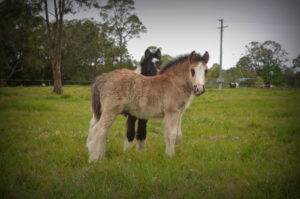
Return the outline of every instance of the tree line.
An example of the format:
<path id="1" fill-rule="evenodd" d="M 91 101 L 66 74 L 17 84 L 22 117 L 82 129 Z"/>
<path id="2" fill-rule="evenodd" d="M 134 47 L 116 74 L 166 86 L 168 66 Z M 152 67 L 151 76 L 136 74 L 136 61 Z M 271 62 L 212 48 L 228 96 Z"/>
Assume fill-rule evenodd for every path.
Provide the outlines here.
<path id="1" fill-rule="evenodd" d="M 133 0 L 109 0 L 103 5 L 99 5 L 98 1 L 94 0 L 28 0 L 5 0 L 0 3 L 1 22 L 0 23 L 1 53 L 0 62 L 1 68 L 0 72 L 1 86 L 6 85 L 10 79 L 26 79 L 30 80 L 41 79 L 54 79 L 54 93 L 62 93 L 62 80 L 90 81 L 95 75 L 111 71 L 117 68 L 133 68 L 134 62 L 127 49 L 127 44 L 130 39 L 137 37 L 146 32 L 146 28 L 142 23 L 134 12 L 135 9 Z M 67 14 L 74 14 L 81 9 L 90 9 L 92 7 L 99 10 L 100 22 L 93 19 L 80 19 L 66 20 L 64 19 Z"/>
<path id="2" fill-rule="evenodd" d="M 10 79 L 45 80 L 54 79 L 54 93 L 62 93 L 62 80 L 79 81 L 90 81 L 97 75 L 119 68 L 127 68 L 132 69 L 137 63 L 128 52 L 127 44 L 130 39 L 137 37 L 146 32 L 146 28 L 134 12 L 134 0 L 109 0 L 100 6 L 97 0 L 4 0 L 0 4 L 0 43 L 0 72 L 1 86 L 6 86 Z M 266 84 L 271 84 L 281 86 L 300 86 L 300 55 L 294 59 L 291 66 L 286 66 L 287 60 L 287 52 L 276 41 L 266 41 L 264 42 L 252 42 L 247 45 L 245 55 L 240 58 L 235 67 L 221 71 L 226 83 L 243 78 L 248 80 L 244 84 L 250 86 Z M 78 19 L 66 20 L 65 15 L 74 14 L 80 10 L 92 8 L 97 9 L 100 17 L 100 22 L 93 19 Z M 208 79 L 219 77 L 219 65 L 215 63 L 208 73 Z M 163 63 L 171 59 L 171 55 L 162 55 Z M 155 46 L 150 46 L 149 49 L 155 49 Z"/>
<path id="3" fill-rule="evenodd" d="M 245 86 L 279 86 L 300 87 L 300 54 L 292 60 L 292 65 L 290 66 L 286 65 L 288 60 L 287 53 L 278 42 L 269 40 L 264 42 L 258 42 L 254 41 L 249 43 L 246 47 L 246 51 L 245 55 L 240 58 L 236 64 L 236 66 L 228 69 L 221 72 L 225 80 L 225 84 L 228 84 L 230 82 L 238 82 Z M 216 63 L 211 68 L 208 73 L 208 78 L 219 78 L 220 65 Z M 246 80 L 240 82 L 238 80 Z"/>

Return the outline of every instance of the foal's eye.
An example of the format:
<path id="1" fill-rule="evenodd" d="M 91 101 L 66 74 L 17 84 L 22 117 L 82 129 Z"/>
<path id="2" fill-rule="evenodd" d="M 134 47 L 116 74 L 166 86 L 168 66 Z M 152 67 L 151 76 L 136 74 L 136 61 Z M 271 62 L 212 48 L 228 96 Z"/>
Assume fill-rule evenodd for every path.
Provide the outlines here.
<path id="1" fill-rule="evenodd" d="M 191 72 L 192 76 L 195 76 L 195 70 L 193 69 L 191 69 Z"/>
<path id="2" fill-rule="evenodd" d="M 207 75 L 208 71 L 209 70 L 205 69 L 205 75 Z"/>

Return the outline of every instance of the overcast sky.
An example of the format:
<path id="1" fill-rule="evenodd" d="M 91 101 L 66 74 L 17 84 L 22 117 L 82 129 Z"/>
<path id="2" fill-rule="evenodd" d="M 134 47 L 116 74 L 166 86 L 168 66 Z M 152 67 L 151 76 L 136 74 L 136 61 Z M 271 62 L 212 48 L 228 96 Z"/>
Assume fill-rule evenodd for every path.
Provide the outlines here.
<path id="1" fill-rule="evenodd" d="M 129 53 L 138 61 L 148 46 L 157 46 L 162 48 L 162 52 L 175 56 L 182 54 L 188 53 L 195 50 L 201 53 L 208 51 L 211 57 L 210 66 L 214 63 L 219 62 L 220 50 L 220 30 L 216 28 L 220 26 L 218 19 L 224 18 L 224 25 L 229 26 L 224 31 L 223 54 L 223 67 L 228 68 L 233 67 L 241 56 L 245 53 L 245 45 L 252 41 L 257 41 L 262 42 L 268 40 L 273 40 L 279 42 L 288 53 L 290 61 L 287 65 L 291 65 L 291 60 L 297 57 L 300 53 L 300 0 L 201 0 L 135 0 L 136 13 L 140 19 L 147 28 L 147 33 L 142 34 L 140 38 L 130 40 L 128 44 Z M 90 16 L 99 14 L 90 11 Z"/>

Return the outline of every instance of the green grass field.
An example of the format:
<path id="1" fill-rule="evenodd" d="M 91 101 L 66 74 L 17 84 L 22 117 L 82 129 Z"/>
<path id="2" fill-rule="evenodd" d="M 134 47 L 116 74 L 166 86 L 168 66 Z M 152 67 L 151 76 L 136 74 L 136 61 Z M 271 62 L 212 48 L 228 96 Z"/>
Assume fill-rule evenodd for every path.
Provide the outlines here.
<path id="1" fill-rule="evenodd" d="M 124 154 L 123 145 L 125 129 L 125 116 L 118 117 L 109 133 L 106 158 L 92 164 L 87 164 L 88 156 L 85 145 L 91 113 L 90 104 L 90 88 L 81 86 L 64 87 L 64 94 L 60 96 L 51 93 L 51 88 L 43 87 L 30 87 L 0 88 L 0 198 L 95 198 L 99 199 L 114 198 L 118 199 L 129 198 L 173 199 L 190 198 L 250 198 L 269 198 L 273 199 L 300 198 L 300 90 L 292 89 L 261 89 L 247 88 L 218 90 L 209 88 L 204 95 L 195 99 L 184 115 L 182 125 L 183 136 L 182 147 L 176 149 L 177 153 L 174 157 L 169 157 L 164 154 L 164 143 L 162 121 L 153 119 L 148 126 L 147 145 L 145 151 L 136 152 L 134 147 Z"/>

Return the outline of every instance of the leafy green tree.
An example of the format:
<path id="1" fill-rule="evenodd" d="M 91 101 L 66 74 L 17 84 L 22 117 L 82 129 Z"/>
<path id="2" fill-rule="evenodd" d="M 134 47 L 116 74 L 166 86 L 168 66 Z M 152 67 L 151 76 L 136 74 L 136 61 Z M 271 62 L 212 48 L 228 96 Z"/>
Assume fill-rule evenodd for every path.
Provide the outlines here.
<path id="1" fill-rule="evenodd" d="M 241 79 L 241 74 L 239 70 L 239 68 L 235 67 L 231 67 L 233 68 L 230 68 L 224 71 L 223 76 L 224 74 L 225 84 L 227 84 L 231 82 L 236 82 L 240 77 Z"/>
<path id="2" fill-rule="evenodd" d="M 246 76 L 242 73 L 245 72 L 254 71 L 255 73 L 255 68 L 252 67 L 252 63 L 250 57 L 246 56 L 244 56 L 240 58 L 236 65 L 236 67 L 240 68 L 242 77 L 244 77 Z"/>
<path id="3" fill-rule="evenodd" d="M 256 73 L 255 68 L 252 67 L 252 63 L 250 58 L 248 56 L 244 56 L 240 58 L 236 65 L 236 70 L 238 74 L 239 74 L 241 78 L 248 78 L 248 80 L 239 84 L 242 86 L 260 86 L 264 84 L 264 82 L 263 78 Z"/>
<path id="4" fill-rule="evenodd" d="M 217 78 L 219 77 L 220 65 L 218 63 L 214 63 L 210 69 L 208 70 L 207 77 L 209 79 L 213 78 Z"/>
<path id="5" fill-rule="evenodd" d="M 62 71 L 63 79 L 73 80 L 80 81 L 90 81 L 98 74 L 109 72 L 120 67 L 116 63 L 117 59 L 117 55 L 118 49 L 113 39 L 109 37 L 108 28 L 100 24 L 95 21 L 87 19 L 83 19 L 81 20 L 72 20 L 64 22 L 64 29 L 63 34 L 64 38 L 62 49 L 62 66 L 63 64 Z M 127 58 L 128 62 L 124 62 L 123 67 L 132 68 L 132 64 L 130 58 Z"/>
<path id="6" fill-rule="evenodd" d="M 44 0 L 42 6 L 44 7 L 46 26 L 47 27 L 48 39 L 49 56 L 52 64 L 53 79 L 54 83 L 54 87 L 53 92 L 57 94 L 62 94 L 61 69 L 61 53 L 63 29 L 63 24 L 64 16 L 69 13 L 75 14 L 79 7 L 89 7 L 93 6 L 96 7 L 100 7 L 95 0 L 53 0 L 53 5 L 54 13 L 51 12 L 48 7 L 48 1 Z M 52 22 L 49 16 L 49 13 L 55 16 Z"/>
<path id="7" fill-rule="evenodd" d="M 257 75 L 254 79 L 254 86 L 260 87 L 260 86 L 264 85 L 264 81 L 262 77 Z"/>
<path id="8" fill-rule="evenodd" d="M 252 42 L 246 46 L 247 52 L 246 56 L 248 60 L 248 66 L 250 70 L 254 71 L 263 78 L 266 84 L 276 84 L 278 85 L 282 83 L 282 70 L 284 69 L 285 65 L 284 65 L 288 60 L 287 56 L 287 52 L 283 49 L 280 44 L 274 41 L 266 41 L 262 43 L 256 42 Z"/>
<path id="9" fill-rule="evenodd" d="M 296 84 L 297 79 L 296 78 L 296 74 L 293 67 L 286 67 L 284 71 L 283 72 L 283 76 L 285 85 L 287 86 L 294 87 Z"/>
<path id="10" fill-rule="evenodd" d="M 297 58 L 293 59 L 292 64 L 293 62 L 294 76 L 294 80 L 295 78 L 294 82 L 295 80 L 294 84 L 296 87 L 300 87 L 300 53 Z"/>
<path id="11" fill-rule="evenodd" d="M 103 53 L 102 51 L 102 47 L 99 43 L 99 29 L 99 25 L 94 21 L 84 19 L 82 20 L 77 20 L 65 21 L 64 24 L 63 37 L 65 38 L 62 44 L 62 71 L 63 79 L 68 79 L 80 81 L 86 80 L 90 80 L 96 74 L 100 64 Z"/>
<path id="12" fill-rule="evenodd" d="M 293 68 L 300 70 L 300 53 L 297 58 L 293 59 L 292 64 L 293 62 Z"/>
<path id="13" fill-rule="evenodd" d="M 236 65 L 237 72 L 239 73 L 240 77 L 245 78 L 250 78 L 255 79 L 257 76 L 257 74 L 255 70 L 252 66 L 251 63 L 251 59 L 249 57 L 245 56 L 244 56 L 240 58 Z"/>
<path id="14" fill-rule="evenodd" d="M 169 62 L 172 58 L 172 56 L 168 54 L 163 54 L 161 58 L 162 64 L 162 66 Z"/>
<path id="15" fill-rule="evenodd" d="M 159 48 L 155 46 L 150 46 L 146 49 L 150 49 L 149 50 L 154 52 L 155 51 Z"/>
<path id="16" fill-rule="evenodd" d="M 40 10 L 28 1 L 10 0 L 5 0 L 0 3 L 0 11 L 1 15 L 0 22 L 0 40 L 1 44 L 0 51 L 0 71 L 1 85 L 4 86 L 14 75 L 37 69 L 43 64 L 44 50 L 43 40 L 42 19 L 36 15 Z"/>
<path id="17" fill-rule="evenodd" d="M 120 65 L 123 66 L 123 60 L 127 52 L 127 48 L 126 48 L 128 40 L 129 40 L 135 37 L 139 37 L 140 33 L 146 33 L 146 27 L 142 23 L 138 17 L 134 12 L 135 9 L 133 0 L 108 0 L 107 4 L 101 7 L 100 15 L 102 18 L 105 25 L 110 28 L 110 32 L 111 32 L 118 45 L 119 49 L 119 57 Z"/>

